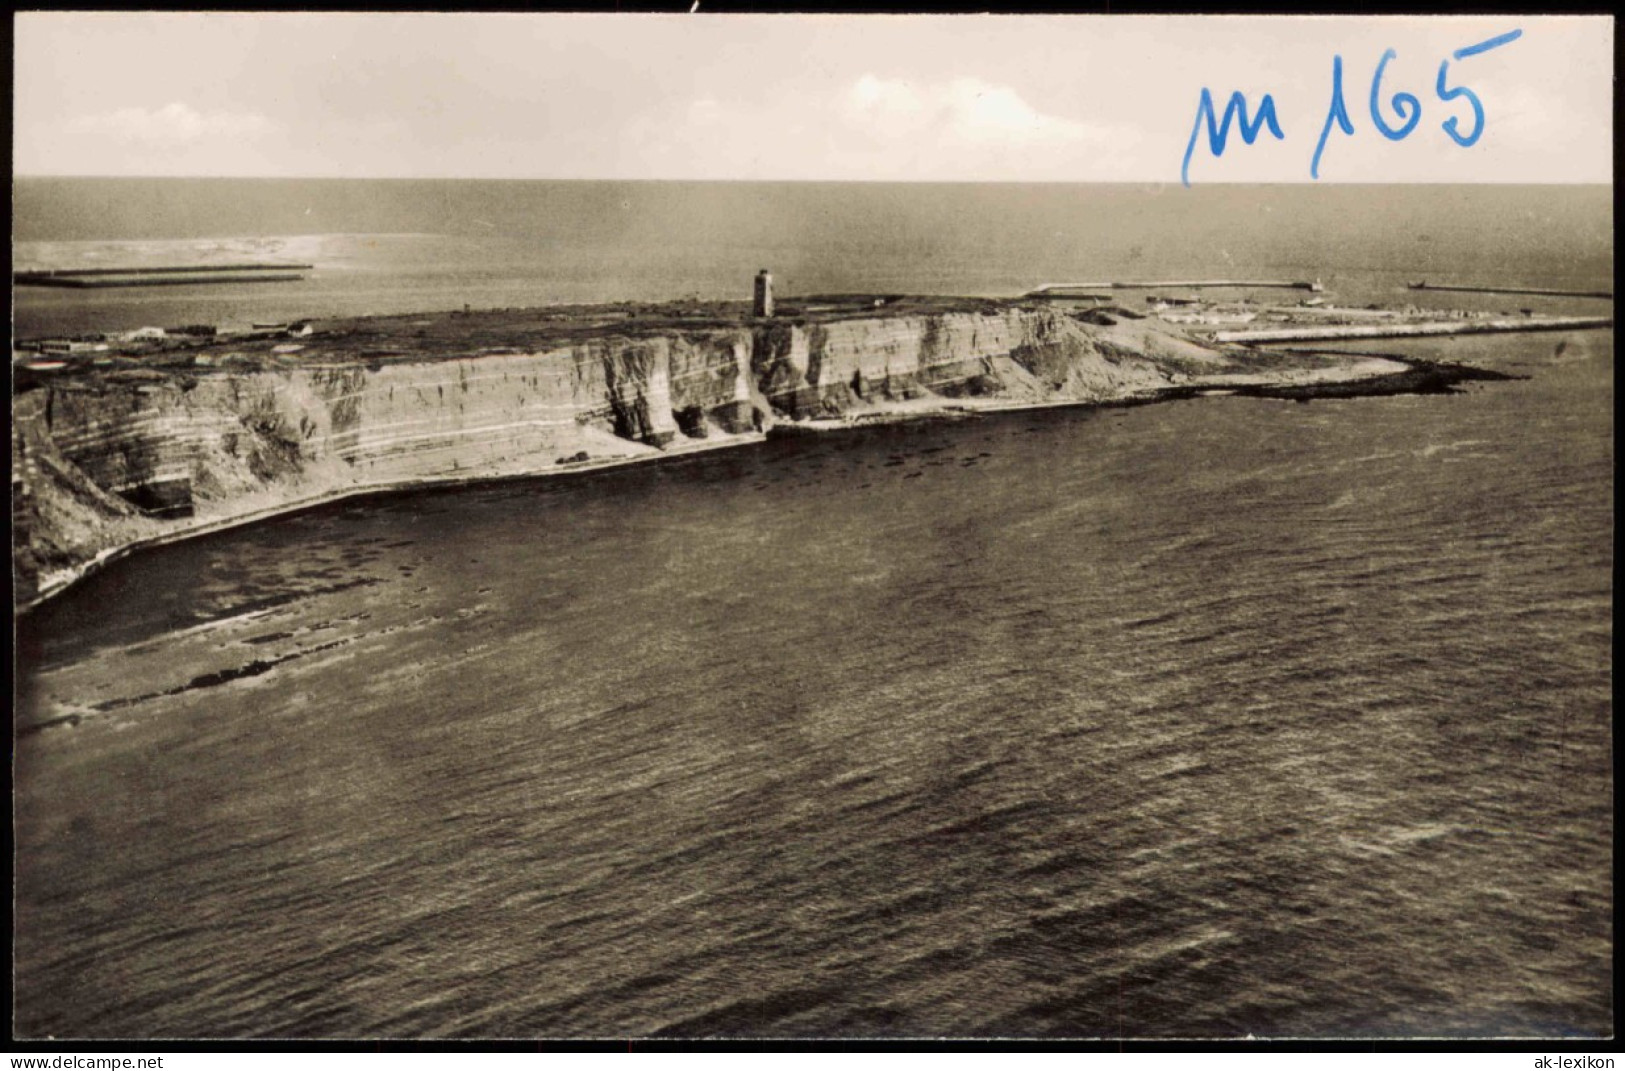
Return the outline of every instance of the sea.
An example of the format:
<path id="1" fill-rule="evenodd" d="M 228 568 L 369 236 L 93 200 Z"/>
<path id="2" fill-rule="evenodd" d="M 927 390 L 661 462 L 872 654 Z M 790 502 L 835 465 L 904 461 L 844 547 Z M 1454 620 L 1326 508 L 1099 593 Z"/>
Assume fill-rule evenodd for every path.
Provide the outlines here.
<path id="1" fill-rule="evenodd" d="M 1613 1035 L 1613 334 L 1607 330 L 1368 343 L 1360 351 L 1450 359 L 1505 374 L 1445 394 L 1285 401 L 1236 396 L 1021 411 L 795 436 L 624 468 L 354 499 L 131 555 L 19 619 L 15 679 L 13 1033 L 34 1038 L 882 1038 L 1605 1037 Z M 1014 294 L 1046 282 L 1212 275 L 1319 279 L 1335 303 L 1612 314 L 1610 300 L 1407 292 L 1412 280 L 1612 290 L 1612 189 L 1592 187 L 1042 186 L 17 179 L 13 251 L 18 268 L 282 259 L 315 265 L 301 283 L 111 291 L 17 290 L 14 336 L 403 311 L 745 295 L 757 269 L 773 270 L 781 291 Z"/>

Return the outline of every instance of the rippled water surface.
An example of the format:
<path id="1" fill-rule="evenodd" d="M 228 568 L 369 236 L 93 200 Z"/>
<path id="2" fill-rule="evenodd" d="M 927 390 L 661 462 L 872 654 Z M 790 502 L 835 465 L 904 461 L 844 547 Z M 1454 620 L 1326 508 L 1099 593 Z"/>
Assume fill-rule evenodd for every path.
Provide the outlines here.
<path id="1" fill-rule="evenodd" d="M 787 439 L 653 466 L 337 505 L 126 559 L 24 621 L 19 720 L 80 719 L 18 737 L 16 1029 L 24 1035 L 1132 1035 L 1611 1034 L 1612 334 L 1442 343 L 1441 352 L 1530 378 L 1468 385 L 1463 394 L 1288 403 L 1231 396 L 1123 409 L 1059 409 Z"/>

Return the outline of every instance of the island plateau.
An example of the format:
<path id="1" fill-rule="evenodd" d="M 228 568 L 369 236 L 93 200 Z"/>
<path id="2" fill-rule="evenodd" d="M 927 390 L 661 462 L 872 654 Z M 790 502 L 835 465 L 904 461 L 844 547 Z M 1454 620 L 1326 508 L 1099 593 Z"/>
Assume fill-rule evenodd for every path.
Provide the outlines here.
<path id="1" fill-rule="evenodd" d="M 13 342 L 12 476 L 15 591 L 25 609 L 129 550 L 340 498 L 428 484 L 570 472 L 878 420 L 964 417 L 1001 408 L 1075 404 L 1125 404 L 1206 393 L 1271 394 L 1282 397 L 1445 389 L 1460 378 L 1487 374 L 1456 366 L 1358 354 L 1263 349 L 1224 339 L 1223 326 L 1309 325 L 1370 322 L 1353 315 L 1341 320 L 1324 307 L 1172 302 L 1138 310 L 1035 294 L 1014 300 L 856 295 L 799 298 L 764 316 L 746 304 L 696 301 L 446 312 L 244 327 L 148 328 L 118 336 Z"/>

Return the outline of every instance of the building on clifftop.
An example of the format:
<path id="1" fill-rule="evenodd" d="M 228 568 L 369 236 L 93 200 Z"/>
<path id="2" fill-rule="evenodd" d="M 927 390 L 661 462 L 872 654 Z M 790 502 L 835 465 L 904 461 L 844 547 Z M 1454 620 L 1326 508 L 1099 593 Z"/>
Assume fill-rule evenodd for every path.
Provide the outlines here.
<path id="1" fill-rule="evenodd" d="M 772 277 L 768 269 L 761 269 L 755 279 L 753 315 L 757 317 L 771 317 L 773 312 Z"/>

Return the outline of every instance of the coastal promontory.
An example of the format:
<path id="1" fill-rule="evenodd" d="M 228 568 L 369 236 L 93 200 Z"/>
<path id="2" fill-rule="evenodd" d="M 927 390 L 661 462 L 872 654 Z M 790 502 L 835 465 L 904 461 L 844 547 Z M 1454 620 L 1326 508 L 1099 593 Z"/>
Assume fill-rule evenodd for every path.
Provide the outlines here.
<path id="1" fill-rule="evenodd" d="M 20 604 L 28 606 L 127 550 L 349 495 L 435 483 L 565 472 L 747 442 L 778 430 L 835 428 L 862 421 L 957 416 L 1019 406 L 1127 402 L 1209 391 L 1300 391 L 1415 377 L 1416 369 L 1394 360 L 1334 354 L 1268 352 L 1223 343 L 1189 324 L 1130 309 L 1047 301 L 839 295 L 801 299 L 765 317 L 737 304 L 700 301 L 449 312 L 218 329 L 147 329 L 112 337 L 18 344 L 14 349 L 13 464 L 14 578 Z"/>

